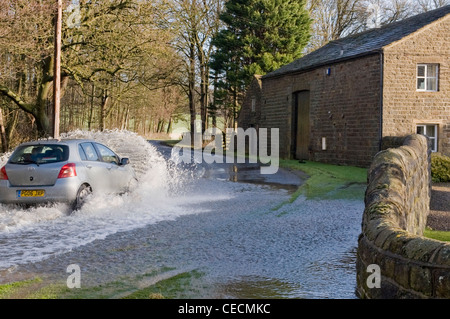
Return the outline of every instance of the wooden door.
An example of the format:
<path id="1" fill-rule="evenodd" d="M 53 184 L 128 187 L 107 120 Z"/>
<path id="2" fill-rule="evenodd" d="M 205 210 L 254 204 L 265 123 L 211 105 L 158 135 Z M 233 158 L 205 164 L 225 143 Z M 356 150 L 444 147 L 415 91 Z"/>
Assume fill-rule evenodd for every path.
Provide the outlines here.
<path id="1" fill-rule="evenodd" d="M 295 119 L 296 125 L 294 125 L 295 135 L 295 158 L 301 160 L 309 160 L 310 129 L 310 95 L 309 91 L 296 92 L 294 102 L 295 114 L 296 118 Z"/>

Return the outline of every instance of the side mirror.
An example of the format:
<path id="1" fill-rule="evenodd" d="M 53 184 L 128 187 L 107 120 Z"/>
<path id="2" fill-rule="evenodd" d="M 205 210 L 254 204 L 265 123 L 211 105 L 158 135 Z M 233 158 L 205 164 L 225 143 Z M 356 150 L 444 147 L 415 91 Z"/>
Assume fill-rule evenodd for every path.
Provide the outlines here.
<path id="1" fill-rule="evenodd" d="M 130 163 L 129 158 L 122 158 L 120 164 L 122 166 L 128 165 Z"/>

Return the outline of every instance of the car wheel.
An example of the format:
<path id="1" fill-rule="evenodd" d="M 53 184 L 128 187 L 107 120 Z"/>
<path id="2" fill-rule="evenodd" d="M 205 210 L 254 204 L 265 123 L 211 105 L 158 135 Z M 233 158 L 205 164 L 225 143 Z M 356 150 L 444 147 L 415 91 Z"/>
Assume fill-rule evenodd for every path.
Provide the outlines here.
<path id="1" fill-rule="evenodd" d="M 77 195 L 76 199 L 73 204 L 73 210 L 77 210 L 81 209 L 81 208 L 85 202 L 88 196 L 92 194 L 92 189 L 89 185 L 85 184 L 81 185 L 77 193 Z"/>

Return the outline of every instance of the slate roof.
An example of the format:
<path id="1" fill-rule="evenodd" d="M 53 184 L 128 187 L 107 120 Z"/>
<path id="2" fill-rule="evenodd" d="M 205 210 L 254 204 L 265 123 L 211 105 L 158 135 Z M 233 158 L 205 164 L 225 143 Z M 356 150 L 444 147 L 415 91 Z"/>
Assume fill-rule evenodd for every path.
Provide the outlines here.
<path id="1" fill-rule="evenodd" d="M 384 47 L 395 42 L 437 20 L 442 18 L 450 13 L 450 4 L 443 7 L 417 15 L 412 17 L 377 28 L 371 29 L 355 35 L 350 36 L 330 42 L 324 46 L 297 60 L 265 75 L 263 78 L 273 77 L 295 72 L 311 69 L 319 66 L 378 52 Z"/>

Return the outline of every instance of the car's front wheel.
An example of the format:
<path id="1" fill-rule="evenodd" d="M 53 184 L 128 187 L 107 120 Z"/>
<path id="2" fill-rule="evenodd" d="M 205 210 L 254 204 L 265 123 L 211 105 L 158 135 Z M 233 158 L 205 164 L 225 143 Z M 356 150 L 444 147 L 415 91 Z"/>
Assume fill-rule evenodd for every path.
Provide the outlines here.
<path id="1" fill-rule="evenodd" d="M 89 185 L 85 184 L 81 185 L 77 193 L 76 199 L 73 204 L 72 207 L 74 211 L 77 210 L 81 209 L 86 200 L 92 193 L 92 189 Z"/>

